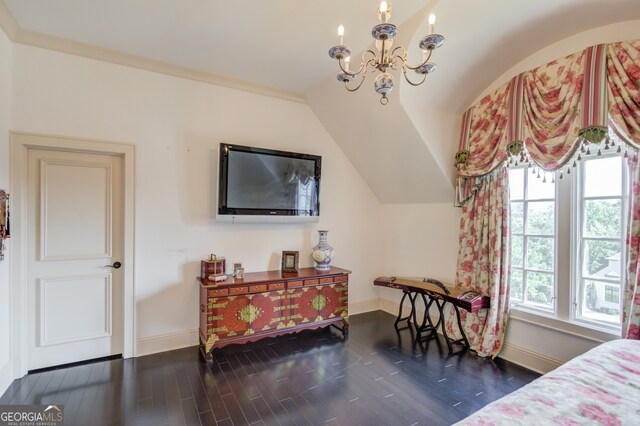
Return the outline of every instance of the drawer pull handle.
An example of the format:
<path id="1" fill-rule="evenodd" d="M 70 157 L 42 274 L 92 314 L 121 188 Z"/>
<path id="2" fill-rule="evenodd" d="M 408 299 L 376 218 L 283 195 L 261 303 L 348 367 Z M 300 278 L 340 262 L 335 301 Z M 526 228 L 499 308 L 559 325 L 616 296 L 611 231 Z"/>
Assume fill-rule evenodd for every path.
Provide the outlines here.
<path id="1" fill-rule="evenodd" d="M 205 312 L 205 308 L 204 304 L 201 304 L 200 306 L 200 310 L 203 314 Z"/>

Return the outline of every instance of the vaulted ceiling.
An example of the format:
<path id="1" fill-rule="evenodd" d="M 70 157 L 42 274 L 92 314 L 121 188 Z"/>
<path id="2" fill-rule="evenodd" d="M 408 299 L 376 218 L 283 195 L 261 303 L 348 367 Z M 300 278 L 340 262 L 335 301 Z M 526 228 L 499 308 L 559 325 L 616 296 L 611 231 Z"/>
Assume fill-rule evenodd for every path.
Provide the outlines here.
<path id="1" fill-rule="evenodd" d="M 0 23 L 15 41 L 92 56 L 109 55 L 117 62 L 150 68 L 163 67 L 171 73 L 180 75 L 191 71 L 201 79 L 309 103 L 382 202 L 418 202 L 451 201 L 450 148 L 440 149 L 442 144 L 455 145 L 455 134 L 450 128 L 458 115 L 490 84 L 506 70 L 543 47 L 576 33 L 611 23 L 640 19 L 640 0 L 545 0 L 525 1 L 503 0 L 390 0 L 394 9 L 391 21 L 399 27 L 398 41 L 415 53 L 409 58 L 418 59 L 417 41 L 426 31 L 426 17 L 431 11 L 437 13 L 436 31 L 446 36 L 445 47 L 436 51 L 433 58 L 440 68 L 422 87 L 405 90 L 386 107 L 378 105 L 369 81 L 358 93 L 350 94 L 334 89 L 337 66 L 327 55 L 328 49 L 337 42 L 336 29 L 341 22 L 345 27 L 345 41 L 356 54 L 372 45 L 371 28 L 376 22 L 377 0 L 333 0 L 311 1 L 289 0 L 108 0 L 0 0 Z M 390 148 L 403 154 L 408 166 L 381 173 L 379 166 L 388 163 Z M 437 140 L 430 140 L 426 128 L 432 124 L 415 119 L 419 113 L 435 122 L 445 122 L 448 127 Z M 405 182 L 416 182 L 415 187 L 399 190 Z"/>

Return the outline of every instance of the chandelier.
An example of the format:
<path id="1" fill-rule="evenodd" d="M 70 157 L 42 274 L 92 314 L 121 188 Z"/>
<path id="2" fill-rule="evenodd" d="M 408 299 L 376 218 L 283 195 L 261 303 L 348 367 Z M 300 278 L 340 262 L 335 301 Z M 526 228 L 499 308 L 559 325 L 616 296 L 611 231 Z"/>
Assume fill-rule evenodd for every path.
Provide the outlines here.
<path id="1" fill-rule="evenodd" d="M 421 85 L 426 80 L 426 76 L 436 70 L 436 64 L 429 61 L 433 50 L 441 46 L 444 42 L 444 36 L 435 33 L 435 14 L 430 14 L 429 19 L 429 33 L 419 41 L 419 47 L 423 52 L 422 63 L 414 67 L 410 66 L 407 62 L 407 55 L 405 47 L 399 46 L 392 49 L 393 39 L 397 33 L 397 26 L 388 22 L 391 15 L 391 7 L 387 1 L 381 1 L 377 13 L 378 19 L 382 22 L 374 26 L 371 32 L 374 39 L 377 52 L 370 49 L 364 52 L 361 59 L 361 63 L 357 71 L 352 72 L 349 66 L 351 51 L 344 43 L 344 28 L 342 24 L 338 28 L 338 45 L 332 47 L 329 51 L 329 57 L 337 59 L 341 72 L 337 75 L 337 79 L 345 84 L 345 88 L 351 92 L 358 90 L 362 85 L 369 69 L 373 70 L 377 69 L 380 73 L 374 81 L 374 86 L 377 93 L 381 95 L 380 103 L 385 105 L 389 102 L 387 96 L 393 89 L 395 84 L 393 76 L 388 72 L 389 69 L 396 70 L 401 66 L 403 74 L 407 82 L 413 86 Z M 413 71 L 417 74 L 423 76 L 417 81 L 412 81 L 407 74 L 409 70 Z M 350 88 L 350 83 L 358 79 L 360 76 L 360 82 Z"/>

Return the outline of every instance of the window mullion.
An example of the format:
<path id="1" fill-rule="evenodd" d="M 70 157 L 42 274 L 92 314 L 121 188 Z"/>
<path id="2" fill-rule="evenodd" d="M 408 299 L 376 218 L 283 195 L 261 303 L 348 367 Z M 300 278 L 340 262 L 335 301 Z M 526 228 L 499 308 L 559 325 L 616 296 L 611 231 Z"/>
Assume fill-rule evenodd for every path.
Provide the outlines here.
<path id="1" fill-rule="evenodd" d="M 571 259 L 569 255 L 571 248 L 571 238 L 573 223 L 570 218 L 573 207 L 571 202 L 572 184 L 572 174 L 567 174 L 564 179 L 558 181 L 556 192 L 556 249 L 555 253 L 556 275 L 556 301 L 557 317 L 564 320 L 568 320 L 570 316 L 570 310 L 571 290 L 569 284 L 571 280 Z M 566 200 L 570 202 L 562 202 Z"/>
<path id="2" fill-rule="evenodd" d="M 622 156 L 621 179 L 622 184 L 621 209 L 621 242 L 621 274 L 619 298 L 619 307 L 621 314 L 623 311 L 623 297 L 626 280 L 626 264 L 627 248 L 625 243 L 627 231 L 629 225 L 628 220 L 630 187 L 629 184 L 629 172 L 628 167 L 626 164 L 626 159 Z"/>
<path id="3" fill-rule="evenodd" d="M 575 238 L 578 251 L 572 256 L 574 259 L 574 270 L 577 279 L 572 281 L 572 294 L 573 298 L 571 307 L 572 311 L 572 320 L 576 320 L 581 314 L 580 304 L 584 297 L 583 290 L 585 286 L 585 280 L 583 275 L 584 271 L 584 253 L 585 247 L 584 228 L 586 204 L 584 185 L 585 174 L 584 169 L 584 162 L 579 165 L 576 182 L 577 189 L 576 193 L 578 210 L 576 212 L 576 222 L 577 226 Z"/>
<path id="4" fill-rule="evenodd" d="M 525 199 L 523 202 L 523 231 L 524 235 L 523 240 L 523 281 L 522 286 L 523 290 L 522 295 L 522 302 L 527 303 L 528 278 L 528 241 L 527 228 L 528 206 L 527 194 L 528 188 L 528 174 L 525 168 L 525 177 L 524 181 L 525 187 L 524 189 Z"/>

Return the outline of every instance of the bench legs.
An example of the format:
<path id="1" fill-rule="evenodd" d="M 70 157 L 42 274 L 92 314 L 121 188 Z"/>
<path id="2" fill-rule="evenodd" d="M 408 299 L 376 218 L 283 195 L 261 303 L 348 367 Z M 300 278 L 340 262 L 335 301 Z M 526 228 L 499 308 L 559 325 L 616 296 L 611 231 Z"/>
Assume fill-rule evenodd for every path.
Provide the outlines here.
<path id="1" fill-rule="evenodd" d="M 429 312 L 430 308 L 434 302 L 435 299 L 429 298 L 422 294 L 421 295 L 422 299 L 425 306 L 425 313 L 421 324 L 419 327 L 415 319 L 415 311 L 414 314 L 414 321 L 416 328 L 417 334 L 416 338 L 417 342 L 425 341 L 437 337 L 437 328 L 441 321 L 441 317 L 439 317 L 438 322 L 434 325 L 430 317 Z M 429 333 L 423 337 L 421 333 Z"/>
<path id="2" fill-rule="evenodd" d="M 458 306 L 453 305 L 456 313 L 458 327 L 461 334 L 462 338 L 454 340 L 448 335 L 445 324 L 444 307 L 447 302 L 436 300 L 436 304 L 439 311 L 442 333 L 446 341 L 449 352 L 449 356 L 461 353 L 468 349 L 470 346 L 464 331 L 462 324 Z M 462 347 L 455 351 L 453 345 L 461 345 Z"/>
<path id="3" fill-rule="evenodd" d="M 398 315 L 394 323 L 394 326 L 397 332 L 398 331 L 409 328 L 411 328 L 411 320 L 413 319 L 415 324 L 415 300 L 417 296 L 417 293 L 413 293 L 405 290 L 403 290 L 403 295 L 400 302 L 399 310 Z M 405 300 L 408 296 L 411 306 L 411 311 L 406 317 L 402 317 L 404 304 Z M 404 327 L 399 327 L 398 324 L 403 321 L 407 321 L 407 325 Z"/>
<path id="4" fill-rule="evenodd" d="M 416 331 L 416 343 L 426 341 L 437 337 L 437 327 L 441 326 L 441 331 L 447 345 L 449 352 L 449 356 L 461 353 L 468 349 L 470 345 L 464 331 L 458 306 L 453 305 L 456 313 L 457 324 L 462 337 L 456 340 L 452 339 L 448 334 L 446 329 L 444 309 L 447 302 L 443 300 L 420 293 L 425 306 L 424 316 L 421 323 L 418 324 L 417 316 L 416 301 L 418 293 L 404 290 L 400 303 L 398 315 L 394 323 L 394 326 L 397 332 L 404 329 L 412 329 L 411 321 Z M 434 325 L 429 314 L 429 309 L 435 302 L 438 312 L 438 320 Z M 404 302 L 408 298 L 411 305 L 411 311 L 407 316 L 403 317 Z M 408 323 L 405 327 L 399 327 L 399 323 L 405 321 Z M 455 349 L 453 345 L 460 345 L 462 348 Z"/>

